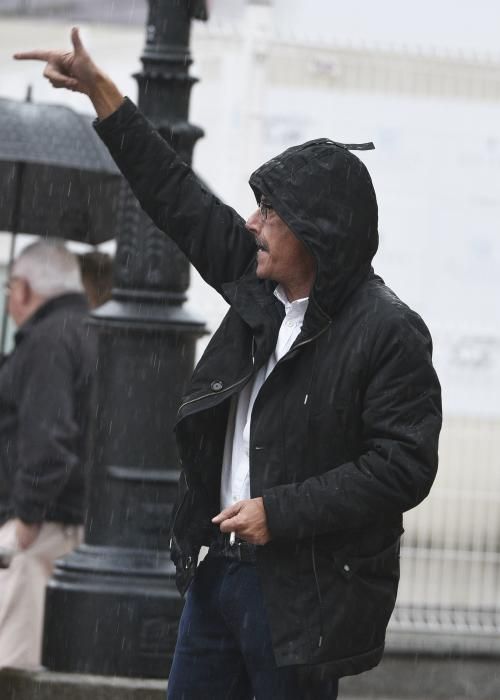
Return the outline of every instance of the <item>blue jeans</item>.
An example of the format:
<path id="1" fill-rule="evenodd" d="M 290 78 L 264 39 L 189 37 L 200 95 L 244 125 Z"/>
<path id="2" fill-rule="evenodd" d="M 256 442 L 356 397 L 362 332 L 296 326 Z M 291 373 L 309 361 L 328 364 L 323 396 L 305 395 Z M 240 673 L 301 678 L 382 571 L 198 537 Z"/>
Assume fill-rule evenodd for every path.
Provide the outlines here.
<path id="1" fill-rule="evenodd" d="M 276 668 L 270 634 L 256 565 L 209 554 L 197 569 L 195 578 L 189 589 L 181 619 L 174 658 L 168 682 L 167 700 L 251 700 L 254 696 L 256 700 L 336 700 L 338 691 L 338 680 L 329 678 L 316 687 L 299 688 L 295 667 Z"/>

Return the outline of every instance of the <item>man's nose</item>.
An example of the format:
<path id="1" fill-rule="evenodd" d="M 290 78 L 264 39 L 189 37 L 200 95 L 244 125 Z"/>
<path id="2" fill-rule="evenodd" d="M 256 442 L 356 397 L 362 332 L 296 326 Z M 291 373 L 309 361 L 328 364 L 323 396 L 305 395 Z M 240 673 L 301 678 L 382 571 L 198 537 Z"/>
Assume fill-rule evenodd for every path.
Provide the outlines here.
<path id="1" fill-rule="evenodd" d="M 261 218 L 259 209 L 256 209 L 248 218 L 245 224 L 246 229 L 252 234 L 254 235 L 259 232 L 261 224 Z"/>

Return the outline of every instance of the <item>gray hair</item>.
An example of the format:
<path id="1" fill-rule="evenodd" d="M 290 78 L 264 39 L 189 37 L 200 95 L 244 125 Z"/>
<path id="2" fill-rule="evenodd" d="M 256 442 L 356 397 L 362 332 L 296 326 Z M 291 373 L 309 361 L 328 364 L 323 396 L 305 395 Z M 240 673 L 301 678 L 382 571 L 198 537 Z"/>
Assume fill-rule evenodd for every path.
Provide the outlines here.
<path id="1" fill-rule="evenodd" d="M 80 270 L 76 256 L 67 249 L 62 241 L 55 239 L 44 239 L 29 245 L 21 251 L 13 263 L 11 275 L 26 279 L 34 292 L 44 297 L 49 298 L 72 292 L 83 293 L 83 287 Z"/>

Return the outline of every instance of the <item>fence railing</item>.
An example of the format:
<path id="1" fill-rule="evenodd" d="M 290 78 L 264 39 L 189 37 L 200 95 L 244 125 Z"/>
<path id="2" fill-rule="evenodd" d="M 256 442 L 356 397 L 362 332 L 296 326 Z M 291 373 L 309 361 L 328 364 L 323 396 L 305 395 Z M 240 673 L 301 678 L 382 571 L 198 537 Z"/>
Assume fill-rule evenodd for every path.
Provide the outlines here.
<path id="1" fill-rule="evenodd" d="M 441 439 L 439 472 L 430 495 L 418 508 L 406 514 L 401 559 L 402 575 L 397 607 L 391 623 L 387 643 L 394 648 L 420 648 L 424 650 L 455 649 L 471 652 L 484 653 L 500 651 L 500 419 L 449 417 L 445 420 Z"/>

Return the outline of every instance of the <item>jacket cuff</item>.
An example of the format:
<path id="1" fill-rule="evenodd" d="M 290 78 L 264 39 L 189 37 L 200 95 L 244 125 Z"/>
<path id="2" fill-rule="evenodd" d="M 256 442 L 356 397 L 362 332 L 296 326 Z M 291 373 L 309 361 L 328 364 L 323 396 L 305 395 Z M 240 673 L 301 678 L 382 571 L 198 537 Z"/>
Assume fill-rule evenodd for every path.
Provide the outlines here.
<path id="1" fill-rule="evenodd" d="M 93 122 L 94 128 L 102 139 L 106 139 L 107 136 L 112 134 L 116 129 L 120 129 L 127 125 L 132 118 L 137 114 L 139 110 L 131 100 L 127 97 L 125 97 L 120 107 L 107 117 L 103 119 L 96 118 Z"/>
<path id="2" fill-rule="evenodd" d="M 38 524 L 44 522 L 44 509 L 23 505 L 25 504 L 16 503 L 14 507 L 14 517 L 19 519 L 27 524 Z"/>
<path id="3" fill-rule="evenodd" d="M 287 523 L 286 509 L 283 506 L 283 493 L 279 493 L 286 487 L 276 487 L 264 491 L 262 496 L 264 507 L 266 514 L 267 526 L 272 538 L 296 537 L 296 521 L 294 528 L 291 523 Z"/>

